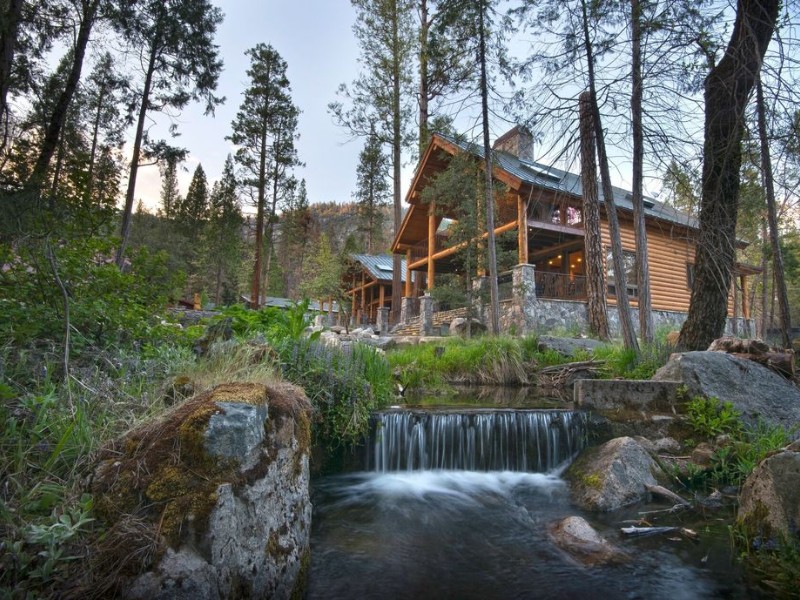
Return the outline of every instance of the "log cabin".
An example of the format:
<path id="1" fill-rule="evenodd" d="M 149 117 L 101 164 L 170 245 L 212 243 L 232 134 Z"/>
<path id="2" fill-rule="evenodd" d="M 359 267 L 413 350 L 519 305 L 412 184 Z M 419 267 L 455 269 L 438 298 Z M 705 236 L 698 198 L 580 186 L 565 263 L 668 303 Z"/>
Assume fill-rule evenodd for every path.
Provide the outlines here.
<path id="1" fill-rule="evenodd" d="M 496 198 L 495 232 L 505 253 L 513 252 L 516 262 L 510 273 L 499 273 L 504 326 L 517 331 L 543 331 L 560 328 L 586 330 L 586 293 L 582 187 L 579 175 L 533 161 L 533 136 L 519 125 L 497 139 L 493 147 L 493 177 L 504 189 Z M 404 256 L 409 274 L 405 280 L 403 322 L 415 314 L 416 296 L 434 291 L 439 274 L 459 271 L 456 255 L 465 244 L 450 242 L 448 232 L 457 216 L 428 196 L 423 202 L 423 191 L 446 169 L 455 155 L 466 152 L 483 168 L 483 147 L 440 134 L 434 134 L 418 165 L 406 197 L 408 208 L 390 249 Z M 679 328 L 689 308 L 698 225 L 694 218 L 652 198 L 644 198 L 652 301 L 656 327 Z M 619 218 L 627 275 L 627 293 L 634 311 L 638 311 L 632 197 L 629 191 L 614 187 L 614 199 Z M 728 316 L 750 324 L 746 278 L 759 270 L 738 264 L 735 273 L 741 284 L 732 288 Z M 612 333 L 618 322 L 616 311 L 616 290 L 610 251 L 610 236 L 601 194 L 601 237 L 606 259 L 606 287 Z M 472 275 L 477 283 L 486 273 L 482 263 Z M 485 230 L 478 241 L 488 237 Z M 743 293 L 736 297 L 736 287 Z"/>
<path id="2" fill-rule="evenodd" d="M 351 300 L 351 318 L 354 325 L 375 324 L 380 326 L 384 320 L 388 326 L 388 312 L 384 315 L 380 309 L 391 311 L 393 272 L 393 256 L 388 254 L 375 255 L 359 254 L 350 254 L 345 270 L 344 283 L 346 294 Z M 406 282 L 406 261 L 401 259 L 401 285 Z"/>

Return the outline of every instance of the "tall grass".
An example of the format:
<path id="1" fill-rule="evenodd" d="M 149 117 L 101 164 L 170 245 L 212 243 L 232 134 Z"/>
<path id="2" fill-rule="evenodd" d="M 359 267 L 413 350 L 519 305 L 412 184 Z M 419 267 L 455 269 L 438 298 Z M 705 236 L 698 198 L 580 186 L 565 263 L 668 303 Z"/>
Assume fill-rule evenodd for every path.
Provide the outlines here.
<path id="1" fill-rule="evenodd" d="M 21 362 L 11 347 L 4 348 L 2 376 L 0 380 L 0 531 L 0 597 L 38 597 L 55 595 L 85 555 L 87 535 L 97 531 L 91 515 L 92 497 L 86 493 L 85 483 L 91 472 L 93 452 L 102 444 L 147 417 L 165 411 L 163 379 L 184 368 L 194 360 L 189 349 L 163 346 L 145 352 L 117 349 L 104 351 L 75 363 L 68 379 L 56 381 L 51 378 L 59 366 L 42 358 Z"/>
<path id="2" fill-rule="evenodd" d="M 405 387 L 439 387 L 442 383 L 467 384 L 525 385 L 533 382 L 533 373 L 543 355 L 536 350 L 537 342 L 535 338 L 495 337 L 484 336 L 467 340 L 457 338 L 449 339 L 440 344 L 422 344 L 402 348 L 389 353 L 388 359 L 396 375 Z"/>

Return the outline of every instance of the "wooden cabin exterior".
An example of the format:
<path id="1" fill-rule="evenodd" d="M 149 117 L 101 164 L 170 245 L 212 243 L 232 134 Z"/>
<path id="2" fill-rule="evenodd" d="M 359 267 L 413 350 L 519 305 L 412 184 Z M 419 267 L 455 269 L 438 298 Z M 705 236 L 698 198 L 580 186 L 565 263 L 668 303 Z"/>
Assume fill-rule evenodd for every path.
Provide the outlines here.
<path id="1" fill-rule="evenodd" d="M 359 254 L 351 254 L 344 274 L 344 285 L 351 300 L 351 313 L 354 324 L 373 324 L 378 323 L 379 309 L 384 308 L 391 311 L 392 305 L 393 257 L 388 254 L 375 255 Z M 401 260 L 401 282 L 405 284 L 406 274 L 406 262 Z"/>
<path id="2" fill-rule="evenodd" d="M 532 161 L 532 135 L 522 128 L 516 127 L 495 142 L 493 154 L 493 177 L 504 184 L 505 192 L 496 198 L 495 235 L 515 231 L 517 263 L 521 265 L 534 265 L 536 296 L 542 299 L 582 301 L 586 299 L 582 186 L 578 175 Z M 456 218 L 434 202 L 422 202 L 422 192 L 437 175 L 447 168 L 453 156 L 466 151 L 483 167 L 483 152 L 481 147 L 438 134 L 434 134 L 419 164 L 406 198 L 409 206 L 392 246 L 392 252 L 404 255 L 410 273 L 418 273 L 425 291 L 436 287 L 437 274 L 455 269 L 452 258 L 459 249 L 459 244 L 448 244 L 445 219 Z M 686 313 L 689 307 L 695 247 L 698 230 L 696 220 L 666 204 L 646 197 L 645 206 L 652 302 L 653 310 Z M 634 264 L 635 244 L 631 195 L 625 189 L 613 188 L 628 271 L 628 293 L 632 306 L 636 308 L 638 294 Z M 604 207 L 601 202 L 601 234 L 603 247 L 607 254 L 606 273 L 609 306 L 616 306 L 616 297 L 610 253 L 610 236 Z M 741 317 L 750 318 L 747 303 L 747 276 L 754 271 L 740 266 L 737 273 L 741 280 Z M 412 296 L 409 276 L 406 280 L 404 297 Z M 729 310 L 733 317 L 734 302 L 732 295 Z M 474 276 L 486 274 L 479 267 Z"/>

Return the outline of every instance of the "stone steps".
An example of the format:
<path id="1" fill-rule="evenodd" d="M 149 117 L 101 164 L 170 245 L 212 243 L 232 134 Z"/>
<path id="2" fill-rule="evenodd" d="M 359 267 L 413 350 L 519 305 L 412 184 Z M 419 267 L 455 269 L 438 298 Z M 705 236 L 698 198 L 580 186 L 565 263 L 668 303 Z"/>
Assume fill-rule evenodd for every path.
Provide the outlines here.
<path id="1" fill-rule="evenodd" d="M 466 317 L 468 313 L 468 307 L 463 307 L 451 310 L 434 312 L 432 320 L 434 330 L 440 329 L 443 325 L 448 325 L 453 319 L 461 317 Z M 410 322 L 404 325 L 397 327 L 392 331 L 392 335 L 403 336 L 418 336 L 422 335 L 422 325 L 421 316 L 418 315 L 412 318 Z"/>

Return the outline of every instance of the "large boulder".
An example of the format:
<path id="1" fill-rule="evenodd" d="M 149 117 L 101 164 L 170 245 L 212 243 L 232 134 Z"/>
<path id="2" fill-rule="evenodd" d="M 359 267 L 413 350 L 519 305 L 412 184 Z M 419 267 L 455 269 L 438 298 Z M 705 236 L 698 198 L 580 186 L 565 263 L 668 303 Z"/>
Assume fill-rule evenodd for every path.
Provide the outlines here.
<path id="1" fill-rule="evenodd" d="M 593 566 L 626 562 L 630 558 L 625 552 L 610 543 L 604 538 L 583 518 L 576 516 L 571 516 L 550 524 L 547 529 L 550 540 L 574 559 L 585 566 Z"/>
<path id="2" fill-rule="evenodd" d="M 788 448 L 763 460 L 748 477 L 741 490 L 738 520 L 745 525 L 752 537 L 759 536 L 762 540 L 789 535 L 800 542 L 800 446 L 797 442 Z"/>
<path id="3" fill-rule="evenodd" d="M 103 450 L 93 483 L 96 516 L 108 527 L 104 538 L 96 544 L 86 585 L 103 596 L 143 599 L 217 599 L 235 597 L 287 598 L 301 593 L 308 564 L 311 509 L 309 490 L 310 405 L 302 390 L 288 384 L 225 384 L 185 402 L 166 416 L 130 432 Z"/>
<path id="4" fill-rule="evenodd" d="M 658 484 L 653 474 L 657 472 L 658 466 L 644 447 L 631 437 L 620 437 L 609 441 L 598 447 L 587 448 L 571 465 L 565 475 L 570 484 L 573 500 L 582 508 L 599 511 L 612 511 L 645 499 L 648 493 L 647 487 Z"/>
<path id="5" fill-rule="evenodd" d="M 486 332 L 487 328 L 485 324 L 478 319 L 474 318 L 458 317 L 452 320 L 449 325 L 449 334 L 455 336 L 466 336 L 468 322 L 470 329 L 470 335 L 478 335 Z"/>
<path id="6" fill-rule="evenodd" d="M 554 351 L 567 358 L 574 356 L 577 351 L 584 351 L 592 355 L 596 348 L 604 345 L 603 342 L 588 338 L 564 338 L 549 336 L 540 336 L 538 339 L 538 347 L 539 351 Z"/>
<path id="7" fill-rule="evenodd" d="M 722 401 L 731 402 L 747 422 L 754 423 L 760 418 L 772 425 L 781 425 L 788 428 L 800 422 L 800 389 L 790 381 L 759 364 L 722 352 L 689 352 L 672 355 L 668 363 L 655 373 L 653 380 L 681 382 L 690 396 L 715 397 Z"/>

